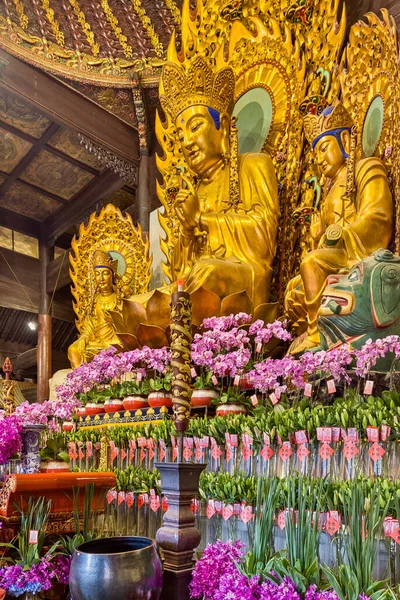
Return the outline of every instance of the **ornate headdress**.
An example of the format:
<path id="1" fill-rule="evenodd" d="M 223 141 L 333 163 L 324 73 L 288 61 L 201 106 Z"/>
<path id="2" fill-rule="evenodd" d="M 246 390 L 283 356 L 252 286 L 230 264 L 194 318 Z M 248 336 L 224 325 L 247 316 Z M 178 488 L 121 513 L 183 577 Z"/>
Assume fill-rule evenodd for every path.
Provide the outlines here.
<path id="1" fill-rule="evenodd" d="M 118 266 L 118 260 L 113 260 L 110 254 L 101 250 L 97 249 L 93 254 L 92 263 L 93 268 L 107 268 L 111 270 L 114 277 L 117 272 Z"/>
<path id="2" fill-rule="evenodd" d="M 340 135 L 342 131 L 351 131 L 354 124 L 350 115 L 344 106 L 339 101 L 335 106 L 327 107 L 319 116 L 310 114 L 306 115 L 304 119 L 304 124 L 305 134 L 307 139 L 314 149 L 320 139 L 328 135 L 335 137 L 339 143 L 343 156 L 348 159 L 348 155 L 344 151 L 341 140 Z"/>
<path id="3" fill-rule="evenodd" d="M 213 109 L 221 113 L 232 113 L 234 101 L 235 77 L 231 68 L 224 68 L 214 73 L 207 63 L 200 55 L 196 55 L 187 71 L 183 67 L 169 61 L 163 66 L 162 79 L 164 93 L 160 98 L 163 109 L 171 118 L 175 122 L 179 114 L 187 108 L 196 105 L 202 105 Z"/>

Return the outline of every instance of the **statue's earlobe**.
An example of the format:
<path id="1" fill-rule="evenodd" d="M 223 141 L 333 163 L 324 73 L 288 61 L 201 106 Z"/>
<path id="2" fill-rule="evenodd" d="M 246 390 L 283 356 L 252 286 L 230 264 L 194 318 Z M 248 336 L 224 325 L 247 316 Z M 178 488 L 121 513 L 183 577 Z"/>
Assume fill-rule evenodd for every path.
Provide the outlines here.
<path id="1" fill-rule="evenodd" d="M 346 154 L 350 155 L 351 147 L 351 133 L 346 130 L 341 132 L 340 136 L 343 148 L 346 153 Z"/>
<path id="2" fill-rule="evenodd" d="M 222 155 L 226 163 L 229 162 L 230 152 L 229 136 L 230 132 L 230 121 L 229 116 L 225 113 L 221 118 L 221 133 L 222 139 L 221 141 Z"/>

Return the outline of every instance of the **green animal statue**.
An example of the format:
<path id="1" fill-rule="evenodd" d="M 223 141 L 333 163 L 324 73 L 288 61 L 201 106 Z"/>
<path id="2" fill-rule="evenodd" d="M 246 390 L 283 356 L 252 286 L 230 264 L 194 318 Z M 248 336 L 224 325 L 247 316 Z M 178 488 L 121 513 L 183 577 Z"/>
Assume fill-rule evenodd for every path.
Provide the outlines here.
<path id="1" fill-rule="evenodd" d="M 354 265 L 348 274 L 339 274 L 328 277 L 326 287 L 324 291 L 318 315 L 318 328 L 320 335 L 322 349 L 327 350 L 344 343 L 349 343 L 353 348 L 360 349 L 368 339 L 376 340 L 391 335 L 400 335 L 400 257 L 387 250 L 380 249 L 367 258 Z M 377 363 L 377 370 L 384 371 L 390 369 L 391 357 Z"/>

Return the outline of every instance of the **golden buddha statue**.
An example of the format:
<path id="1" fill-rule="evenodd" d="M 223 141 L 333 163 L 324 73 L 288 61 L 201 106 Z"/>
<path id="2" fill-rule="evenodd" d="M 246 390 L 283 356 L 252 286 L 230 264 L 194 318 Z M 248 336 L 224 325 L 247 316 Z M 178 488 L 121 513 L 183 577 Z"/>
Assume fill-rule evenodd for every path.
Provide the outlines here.
<path id="1" fill-rule="evenodd" d="M 166 113 L 175 125 L 176 132 L 187 167 L 180 170 L 180 187 L 173 203 L 180 230 L 170 260 L 173 281 L 184 278 L 186 290 L 191 293 L 202 287 L 218 295 L 220 299 L 245 290 L 255 306 L 268 302 L 279 211 L 277 184 L 272 160 L 266 153 L 237 154 L 237 129 L 231 118 L 234 101 L 235 77 L 231 68 L 224 68 L 214 73 L 201 56 L 196 55 L 186 72 L 183 66 L 170 62 L 166 63 L 163 70 L 161 103 Z"/>
<path id="2" fill-rule="evenodd" d="M 306 136 L 315 153 L 317 162 L 324 176 L 328 178 L 325 198 L 312 216 L 310 232 L 314 248 L 303 259 L 300 266 L 300 273 L 288 283 L 285 300 L 285 308 L 288 315 L 297 325 L 299 331 L 307 329 L 292 345 L 291 353 L 299 353 L 319 346 L 319 334 L 317 328 L 317 318 L 321 297 L 328 276 L 350 267 L 380 248 L 386 248 L 391 240 L 393 204 L 385 167 L 381 160 L 373 157 L 355 161 L 356 140 L 352 119 L 343 105 L 339 103 L 325 109 L 320 116 L 307 115 L 304 120 Z"/>
<path id="3" fill-rule="evenodd" d="M 118 261 L 112 259 L 109 253 L 101 250 L 96 250 L 93 255 L 93 279 L 95 288 L 83 320 L 79 337 L 68 349 L 68 357 L 74 369 L 82 363 L 86 362 L 100 351 L 120 342 L 115 332 L 115 327 L 109 312 L 120 309 L 121 302 L 116 284 Z"/>

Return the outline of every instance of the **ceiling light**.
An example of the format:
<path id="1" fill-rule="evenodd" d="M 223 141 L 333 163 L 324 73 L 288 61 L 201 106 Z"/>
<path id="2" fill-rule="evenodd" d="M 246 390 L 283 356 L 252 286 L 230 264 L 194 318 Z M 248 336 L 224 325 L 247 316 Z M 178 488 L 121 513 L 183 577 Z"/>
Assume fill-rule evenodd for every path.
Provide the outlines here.
<path id="1" fill-rule="evenodd" d="M 31 331 L 35 331 L 37 328 L 37 323 L 33 321 L 29 321 L 31 322 L 28 322 L 28 326 Z"/>

